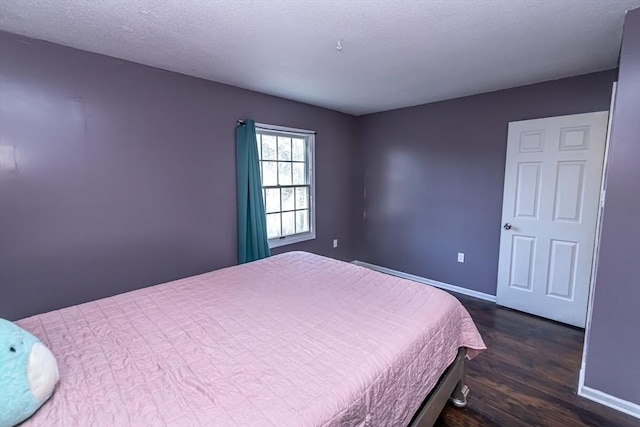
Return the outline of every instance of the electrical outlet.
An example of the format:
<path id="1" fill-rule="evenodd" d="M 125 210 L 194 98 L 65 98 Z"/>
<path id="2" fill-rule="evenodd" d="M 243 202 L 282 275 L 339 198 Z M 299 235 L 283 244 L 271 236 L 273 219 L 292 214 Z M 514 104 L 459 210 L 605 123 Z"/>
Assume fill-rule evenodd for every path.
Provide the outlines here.
<path id="1" fill-rule="evenodd" d="M 460 263 L 464 263 L 464 253 L 458 253 L 457 261 Z"/>
<path id="2" fill-rule="evenodd" d="M 333 248 L 337 248 L 338 246 L 338 239 L 334 239 L 333 242 Z"/>

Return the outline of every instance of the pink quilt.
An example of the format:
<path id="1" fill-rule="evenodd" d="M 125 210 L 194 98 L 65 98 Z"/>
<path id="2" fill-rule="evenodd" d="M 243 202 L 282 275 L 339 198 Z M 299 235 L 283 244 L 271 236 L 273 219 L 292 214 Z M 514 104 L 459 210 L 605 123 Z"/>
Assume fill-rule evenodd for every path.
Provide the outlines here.
<path id="1" fill-rule="evenodd" d="M 61 381 L 52 397 L 24 426 L 394 426 L 405 426 L 461 346 L 468 347 L 471 358 L 485 346 L 469 314 L 453 296 L 432 287 L 376 272 L 358 266 L 302 252 L 291 252 L 241 266 L 228 268 L 27 318 L 17 322 L 46 343 L 58 359 Z"/>

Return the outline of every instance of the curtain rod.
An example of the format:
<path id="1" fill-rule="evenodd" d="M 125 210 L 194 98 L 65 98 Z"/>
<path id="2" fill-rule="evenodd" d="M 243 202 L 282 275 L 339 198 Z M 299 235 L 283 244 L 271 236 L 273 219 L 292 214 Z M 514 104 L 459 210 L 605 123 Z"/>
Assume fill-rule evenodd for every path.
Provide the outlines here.
<path id="1" fill-rule="evenodd" d="M 260 129 L 269 130 L 285 133 L 300 134 L 310 134 L 317 135 L 317 132 L 313 131 L 301 130 L 293 129 L 289 131 L 285 130 L 280 127 L 276 127 L 272 128 L 264 125 L 258 124 L 256 122 L 256 127 Z M 237 126 L 244 125 L 244 120 L 236 120 Z"/>

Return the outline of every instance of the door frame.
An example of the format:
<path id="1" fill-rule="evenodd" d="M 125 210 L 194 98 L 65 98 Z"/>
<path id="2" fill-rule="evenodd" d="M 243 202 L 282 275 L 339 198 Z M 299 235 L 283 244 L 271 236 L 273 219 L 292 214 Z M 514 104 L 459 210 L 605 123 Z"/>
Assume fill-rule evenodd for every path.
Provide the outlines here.
<path id="1" fill-rule="evenodd" d="M 586 386 L 584 382 L 585 380 L 586 360 L 588 352 L 589 342 L 589 334 L 591 327 L 597 273 L 601 238 L 601 231 L 606 195 L 606 183 L 608 168 L 608 161 L 613 118 L 617 93 L 617 82 L 613 82 L 606 141 L 605 146 L 604 160 L 601 184 L 600 199 L 598 210 L 594 248 L 591 273 L 585 330 L 585 334 L 577 392 L 577 395 L 638 418 L 637 408 L 633 408 L 631 403 Z"/>

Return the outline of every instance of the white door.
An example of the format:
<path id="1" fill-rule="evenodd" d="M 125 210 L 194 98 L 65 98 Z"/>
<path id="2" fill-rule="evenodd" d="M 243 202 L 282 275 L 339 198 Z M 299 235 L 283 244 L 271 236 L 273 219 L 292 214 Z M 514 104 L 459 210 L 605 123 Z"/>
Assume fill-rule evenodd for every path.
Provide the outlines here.
<path id="1" fill-rule="evenodd" d="M 497 304 L 580 327 L 585 326 L 592 263 L 607 129 L 608 112 L 592 113 L 513 122 L 509 123 L 501 231 L 497 294 Z"/>

